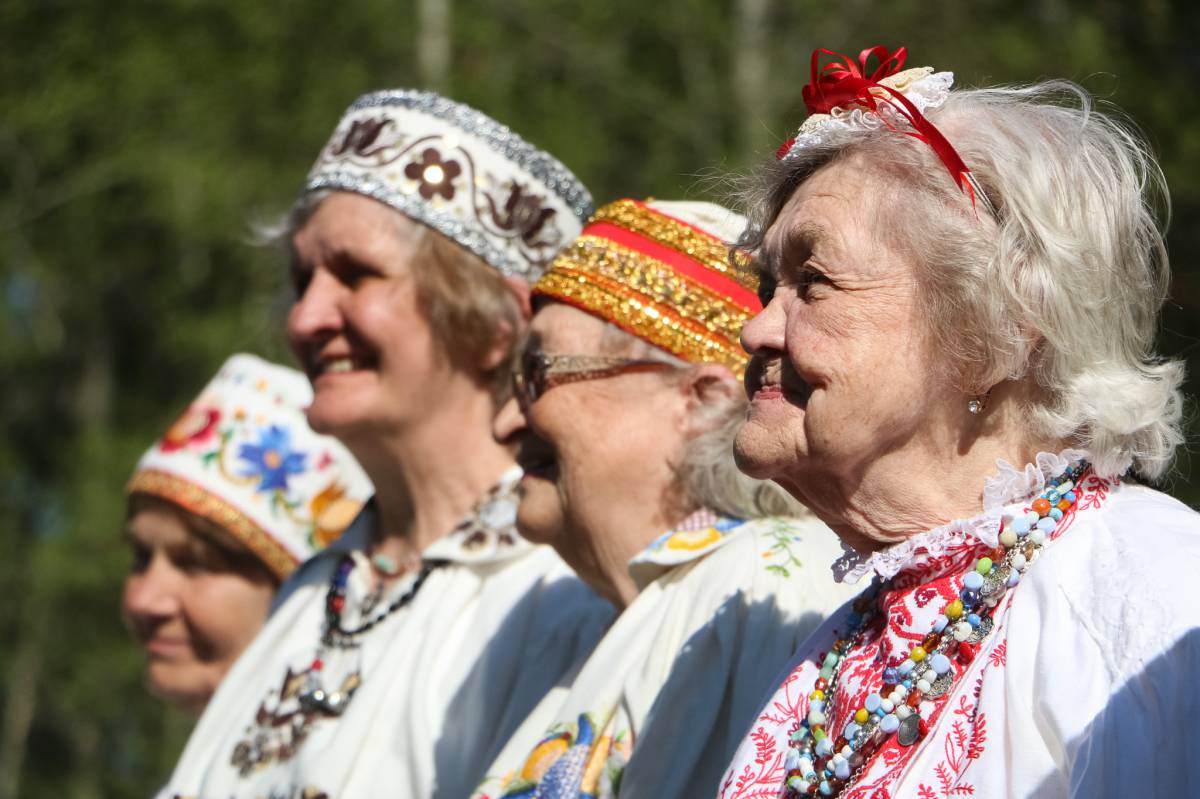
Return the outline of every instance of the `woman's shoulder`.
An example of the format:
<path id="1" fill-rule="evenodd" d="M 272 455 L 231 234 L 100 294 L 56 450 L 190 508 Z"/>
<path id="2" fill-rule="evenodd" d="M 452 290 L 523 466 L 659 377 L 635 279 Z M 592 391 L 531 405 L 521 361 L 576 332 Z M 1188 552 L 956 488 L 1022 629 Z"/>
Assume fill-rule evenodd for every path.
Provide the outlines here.
<path id="1" fill-rule="evenodd" d="M 1171 497 L 1142 485 L 1113 483 L 1091 492 L 1089 503 L 1076 513 L 1072 524 L 1028 569 L 1014 602 L 1037 602 L 1037 613 L 1049 628 L 1061 622 L 1086 633 L 1116 672 L 1127 671 L 1200 627 L 1200 581 L 1195 576 L 1200 570 L 1200 515 Z"/>

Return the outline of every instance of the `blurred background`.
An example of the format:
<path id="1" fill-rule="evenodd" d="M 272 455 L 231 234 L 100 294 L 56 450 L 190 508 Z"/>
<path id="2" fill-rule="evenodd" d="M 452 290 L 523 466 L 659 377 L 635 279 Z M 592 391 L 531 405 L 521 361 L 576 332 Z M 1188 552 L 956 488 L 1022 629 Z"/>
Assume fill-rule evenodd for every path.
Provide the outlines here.
<path id="1" fill-rule="evenodd" d="M 124 483 L 136 459 L 235 349 L 287 360 L 280 331 L 288 296 L 280 256 L 251 245 L 250 225 L 284 212 L 344 108 L 365 90 L 406 86 L 435 87 L 496 117 L 566 161 L 602 202 L 621 196 L 721 199 L 722 176 L 771 153 L 804 117 L 800 94 L 814 45 L 852 53 L 871 44 L 908 45 L 911 63 L 955 70 L 960 86 L 1069 77 L 1130 112 L 1154 145 L 1173 191 L 1174 216 L 1169 236 L 1176 278 L 1162 329 L 1162 351 L 1189 359 L 1191 375 L 1200 370 L 1200 112 L 1196 82 L 1200 68 L 1200 11 L 1184 0 L 843 0 L 602 0 L 292 0 L 272 3 L 225 0 L 10 0 L 0 5 L 0 577 L 0 797 L 144 797 L 169 771 L 190 725 L 141 690 L 138 655 L 118 620 L 119 590 L 129 559 L 123 543 Z M 1186 454 L 1166 489 L 1196 506 L 1200 492 Z"/>

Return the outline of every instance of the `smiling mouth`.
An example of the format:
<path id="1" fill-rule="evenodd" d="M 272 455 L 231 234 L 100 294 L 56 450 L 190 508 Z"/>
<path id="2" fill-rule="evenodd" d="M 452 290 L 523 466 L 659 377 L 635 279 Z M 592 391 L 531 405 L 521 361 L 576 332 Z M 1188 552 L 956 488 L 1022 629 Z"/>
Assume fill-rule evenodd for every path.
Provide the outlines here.
<path id="1" fill-rule="evenodd" d="M 804 405 L 811 394 L 811 387 L 790 369 L 785 366 L 781 358 L 767 360 L 753 359 L 746 373 L 746 391 L 751 401 L 760 400 L 785 399 L 795 404 Z"/>
<path id="2" fill-rule="evenodd" d="M 162 638 L 156 637 L 144 641 L 143 646 L 148 656 L 159 658 L 172 658 L 188 651 L 189 645 L 185 639 L 175 638 Z"/>
<path id="3" fill-rule="evenodd" d="M 370 359 L 348 356 L 336 356 L 334 357 L 320 357 L 313 360 L 308 369 L 309 379 L 314 381 L 321 377 L 329 375 L 341 375 L 374 368 L 374 364 Z"/>
<path id="4" fill-rule="evenodd" d="M 545 479 L 553 479 L 557 474 L 557 461 L 552 450 L 543 443 L 526 438 L 521 444 L 516 455 L 515 460 L 526 476 L 537 477 Z"/>

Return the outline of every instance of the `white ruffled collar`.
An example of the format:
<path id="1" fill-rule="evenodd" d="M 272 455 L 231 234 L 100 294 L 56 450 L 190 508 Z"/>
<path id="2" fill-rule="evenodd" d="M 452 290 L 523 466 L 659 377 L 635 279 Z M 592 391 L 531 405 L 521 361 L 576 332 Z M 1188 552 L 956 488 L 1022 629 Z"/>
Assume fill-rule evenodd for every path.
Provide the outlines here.
<path id="1" fill-rule="evenodd" d="M 1060 475 L 1069 466 L 1089 456 L 1085 450 L 1066 449 L 1056 454 L 1043 452 L 1037 454 L 1035 461 L 1019 469 L 1002 459 L 997 461 L 997 471 L 983 481 L 983 511 L 975 517 L 950 522 L 873 553 L 860 553 L 843 543 L 844 553 L 833 565 L 834 577 L 840 582 L 855 584 L 865 575 L 873 573 L 885 580 L 891 579 L 902 571 L 928 564 L 965 545 L 974 545 L 980 542 L 990 547 L 997 546 L 1003 514 L 1007 506 L 1027 500 L 1045 489 L 1047 479 Z"/>

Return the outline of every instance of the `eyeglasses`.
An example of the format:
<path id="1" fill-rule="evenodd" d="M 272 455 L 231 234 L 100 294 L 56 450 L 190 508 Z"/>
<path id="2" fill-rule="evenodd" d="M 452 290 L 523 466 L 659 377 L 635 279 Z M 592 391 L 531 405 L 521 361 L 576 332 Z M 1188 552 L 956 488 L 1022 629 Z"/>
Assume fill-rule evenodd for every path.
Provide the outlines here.
<path id="1" fill-rule="evenodd" d="M 601 356 L 549 354 L 534 351 L 522 353 L 512 372 L 512 382 L 514 394 L 523 407 L 528 407 L 551 388 L 568 383 L 604 378 L 632 372 L 679 368 L 673 364 L 656 360 Z"/>

